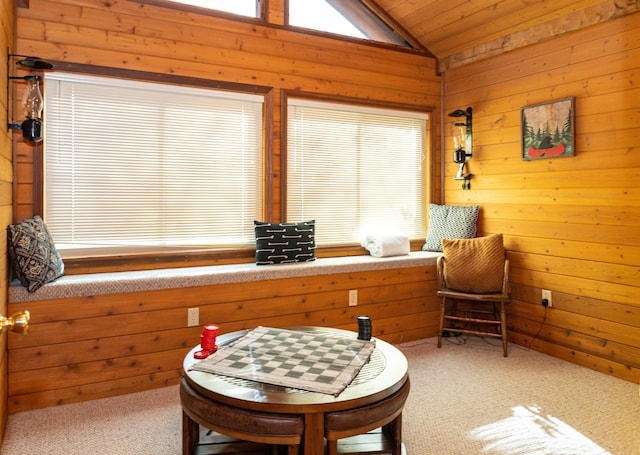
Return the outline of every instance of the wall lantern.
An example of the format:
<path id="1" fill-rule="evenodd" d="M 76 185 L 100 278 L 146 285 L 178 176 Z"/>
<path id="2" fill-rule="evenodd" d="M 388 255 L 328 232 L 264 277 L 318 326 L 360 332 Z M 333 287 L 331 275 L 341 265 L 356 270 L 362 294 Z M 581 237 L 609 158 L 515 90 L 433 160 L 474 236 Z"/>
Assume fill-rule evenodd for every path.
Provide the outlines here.
<path id="1" fill-rule="evenodd" d="M 12 117 L 9 113 L 9 106 L 13 105 L 12 101 L 8 101 L 7 108 L 8 128 L 11 130 L 21 130 L 24 138 L 26 141 L 35 143 L 43 141 L 43 130 L 42 113 L 44 106 L 44 102 L 40 86 L 43 77 L 32 74 L 24 76 L 8 76 L 7 87 L 7 92 L 9 95 L 9 82 L 16 80 L 21 80 L 25 82 L 26 86 L 22 101 L 22 105 L 26 119 L 20 124 L 11 123 Z M 11 58 L 16 57 L 24 57 L 15 63 L 16 65 L 24 69 L 41 71 L 53 69 L 54 65 L 36 57 L 13 54 L 8 54 L 7 74 L 10 74 L 10 66 Z"/>
<path id="2" fill-rule="evenodd" d="M 452 137 L 454 144 L 454 154 L 453 156 L 454 162 L 460 164 L 454 180 L 463 180 L 462 189 L 470 189 L 470 180 L 473 174 L 465 173 L 465 167 L 466 161 L 472 158 L 472 108 L 469 107 L 464 110 L 456 110 L 448 114 L 450 117 L 454 117 L 455 119 L 452 125 Z"/>

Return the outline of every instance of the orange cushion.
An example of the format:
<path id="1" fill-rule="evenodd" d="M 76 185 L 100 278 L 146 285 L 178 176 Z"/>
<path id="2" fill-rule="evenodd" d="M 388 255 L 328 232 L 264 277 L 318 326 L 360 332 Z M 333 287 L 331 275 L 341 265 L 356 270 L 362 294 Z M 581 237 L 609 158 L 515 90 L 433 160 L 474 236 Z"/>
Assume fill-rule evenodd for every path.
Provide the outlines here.
<path id="1" fill-rule="evenodd" d="M 473 293 L 493 293 L 502 291 L 505 255 L 502 234 L 493 234 L 488 236 L 469 239 L 442 239 L 445 262 L 445 281 L 448 288 L 457 291 Z"/>

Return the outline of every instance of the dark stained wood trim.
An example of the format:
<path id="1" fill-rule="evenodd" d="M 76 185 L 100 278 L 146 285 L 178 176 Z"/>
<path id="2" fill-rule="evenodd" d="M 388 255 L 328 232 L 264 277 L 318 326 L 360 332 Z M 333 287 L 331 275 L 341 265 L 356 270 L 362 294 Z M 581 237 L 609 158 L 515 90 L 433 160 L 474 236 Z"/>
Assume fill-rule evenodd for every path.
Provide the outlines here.
<path id="1" fill-rule="evenodd" d="M 250 248 L 215 251 L 189 251 L 178 253 L 138 254 L 105 256 L 64 258 L 65 270 L 66 275 L 93 273 L 174 268 L 253 262 L 255 258 L 255 248 Z"/>
<path id="2" fill-rule="evenodd" d="M 253 24 L 265 25 L 265 14 L 268 7 L 268 0 L 261 0 L 258 4 L 258 14 L 256 18 L 235 14 L 209 8 L 192 5 L 176 2 L 169 2 L 166 0 L 131 0 L 133 2 L 166 8 L 170 8 L 175 10 L 222 18 L 225 19 Z"/>
<path id="3" fill-rule="evenodd" d="M 264 182 L 263 189 L 263 220 L 266 214 L 271 214 L 273 211 L 274 197 L 273 191 L 274 173 L 274 121 L 274 90 L 270 90 L 265 96 L 263 123 L 264 138 L 263 169 Z"/>
<path id="4" fill-rule="evenodd" d="M 287 178 L 288 174 L 287 163 L 288 137 L 288 116 L 287 101 L 290 92 L 286 90 L 281 90 L 281 96 L 280 111 L 281 109 L 280 120 L 281 124 L 280 129 L 281 134 L 280 143 L 281 148 L 280 153 L 280 167 L 281 171 L 280 180 L 280 220 L 286 221 L 287 191 Z"/>
<path id="5" fill-rule="evenodd" d="M 189 86 L 202 87 L 233 91 L 266 95 L 273 88 L 268 86 L 238 83 L 208 79 L 197 78 L 164 73 L 149 72 L 85 64 L 72 63 L 65 61 L 47 60 L 55 65 L 56 70 L 71 72 L 116 77 L 137 80 L 166 83 Z"/>
<path id="6" fill-rule="evenodd" d="M 33 161 L 32 177 L 33 181 L 32 186 L 33 207 L 34 207 L 35 214 L 44 215 L 44 150 L 43 141 L 33 146 L 33 152 L 32 163 Z"/>

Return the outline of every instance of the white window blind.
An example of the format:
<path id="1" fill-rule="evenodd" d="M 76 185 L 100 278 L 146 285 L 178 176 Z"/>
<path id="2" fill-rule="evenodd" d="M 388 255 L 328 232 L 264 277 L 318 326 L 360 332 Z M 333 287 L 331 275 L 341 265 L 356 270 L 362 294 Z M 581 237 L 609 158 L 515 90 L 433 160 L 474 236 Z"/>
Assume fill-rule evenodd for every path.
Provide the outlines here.
<path id="1" fill-rule="evenodd" d="M 360 242 L 364 234 L 378 230 L 391 230 L 403 232 L 411 238 L 425 237 L 426 175 L 424 165 L 427 113 L 409 112 L 328 103 L 289 97 L 288 104 L 287 195 L 287 221 L 316 220 L 316 240 L 318 244 L 334 244 Z"/>
<path id="2" fill-rule="evenodd" d="M 46 75 L 45 126 L 45 215 L 48 228 L 60 249 L 106 248 L 110 251 L 156 251 L 165 248 L 246 246 L 254 243 L 253 219 L 262 219 L 263 97 L 209 89 L 71 74 L 54 73 Z"/>

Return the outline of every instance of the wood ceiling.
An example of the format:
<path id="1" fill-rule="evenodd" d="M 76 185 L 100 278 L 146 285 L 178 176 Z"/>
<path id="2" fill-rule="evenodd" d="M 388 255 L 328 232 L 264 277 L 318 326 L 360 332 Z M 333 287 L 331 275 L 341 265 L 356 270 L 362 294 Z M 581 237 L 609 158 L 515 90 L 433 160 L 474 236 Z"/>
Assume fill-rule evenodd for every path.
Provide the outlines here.
<path id="1" fill-rule="evenodd" d="M 640 0 L 374 0 L 376 4 L 438 59 L 440 72 L 442 71 L 569 32 L 577 30 L 620 16 L 638 11 Z"/>

